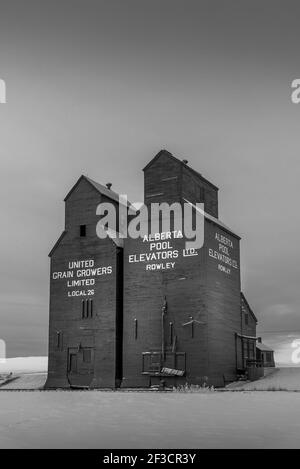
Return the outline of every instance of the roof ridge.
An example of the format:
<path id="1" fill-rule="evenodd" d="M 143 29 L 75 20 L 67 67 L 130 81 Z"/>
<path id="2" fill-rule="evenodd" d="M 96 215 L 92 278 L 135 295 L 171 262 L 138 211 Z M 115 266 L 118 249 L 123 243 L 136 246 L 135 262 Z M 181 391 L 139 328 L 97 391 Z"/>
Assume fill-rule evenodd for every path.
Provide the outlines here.
<path id="1" fill-rule="evenodd" d="M 232 235 L 239 239 L 241 239 L 241 237 L 237 234 L 228 226 L 219 219 L 211 215 L 204 210 L 200 209 L 197 205 L 191 202 L 187 199 L 184 197 L 183 196 L 183 200 L 191 205 L 208 220 L 209 220 L 223 228 L 226 231 Z"/>
<path id="2" fill-rule="evenodd" d="M 131 203 L 129 202 L 127 198 L 127 204 L 126 204 L 122 201 L 122 197 L 120 200 L 120 194 L 110 189 L 87 176 L 82 174 L 77 181 L 72 187 L 64 199 L 65 202 L 71 194 L 78 185 L 82 179 L 84 179 L 95 188 L 98 192 L 115 201 L 121 204 L 122 205 L 126 205 L 127 207 L 131 207 Z"/>
<path id="3" fill-rule="evenodd" d="M 207 183 L 214 188 L 214 189 L 219 190 L 219 188 L 203 176 L 202 174 L 185 163 L 177 157 L 175 157 L 172 153 L 165 149 L 161 149 L 148 163 L 143 169 L 144 172 L 155 160 L 156 160 L 163 154 L 165 154 L 176 161 L 178 163 L 182 165 L 190 171 L 197 175 L 200 179 Z"/>

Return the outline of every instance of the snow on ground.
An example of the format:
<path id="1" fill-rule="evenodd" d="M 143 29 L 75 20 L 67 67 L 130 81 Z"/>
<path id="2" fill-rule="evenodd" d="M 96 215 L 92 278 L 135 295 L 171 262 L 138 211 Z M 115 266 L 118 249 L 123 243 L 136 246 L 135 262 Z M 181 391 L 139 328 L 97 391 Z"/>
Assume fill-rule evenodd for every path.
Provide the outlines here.
<path id="1" fill-rule="evenodd" d="M 237 390 L 262 391 L 278 391 L 282 390 L 295 391 L 300 391 L 300 367 L 288 367 L 284 368 L 275 368 L 271 373 L 264 377 L 258 380 L 251 382 L 236 382 L 228 385 L 227 389 Z"/>
<path id="2" fill-rule="evenodd" d="M 17 374 L 25 373 L 46 372 L 48 367 L 48 357 L 17 357 L 15 358 L 8 358 L 4 361 L 0 360 L 0 373 L 19 373 Z"/>
<path id="3" fill-rule="evenodd" d="M 0 386 L 0 391 L 5 390 L 34 390 L 42 389 L 46 382 L 47 377 L 47 373 L 24 373 L 17 377 Z"/>
<path id="4" fill-rule="evenodd" d="M 173 393 L 76 391 L 15 392 L 0 392 L 0 448 L 7 448 L 295 448 L 300 446 L 300 393 L 278 392 L 239 392 Z"/>

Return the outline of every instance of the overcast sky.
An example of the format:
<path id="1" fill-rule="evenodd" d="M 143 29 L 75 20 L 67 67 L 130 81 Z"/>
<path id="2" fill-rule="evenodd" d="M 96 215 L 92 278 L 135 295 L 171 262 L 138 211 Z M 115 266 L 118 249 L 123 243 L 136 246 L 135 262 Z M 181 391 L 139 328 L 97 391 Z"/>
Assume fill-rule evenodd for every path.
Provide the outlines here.
<path id="1" fill-rule="evenodd" d="M 7 84 L 7 104 L 0 105 L 1 226 L 0 299 L 0 338 L 6 339 L 9 356 L 47 354 L 49 261 L 47 255 L 63 229 L 64 217 L 63 198 L 82 173 L 102 183 L 112 181 L 114 190 L 127 194 L 131 200 L 141 200 L 143 195 L 143 167 L 162 147 L 180 158 L 187 158 L 190 165 L 219 187 L 220 218 L 242 236 L 242 287 L 259 320 L 260 330 L 266 331 L 266 343 L 269 331 L 290 332 L 300 338 L 299 188 L 300 168 L 300 105 L 291 104 L 291 80 L 300 77 L 299 49 L 300 39 L 300 1 L 246 0 L 118 0 L 0 0 L 0 76 Z"/>

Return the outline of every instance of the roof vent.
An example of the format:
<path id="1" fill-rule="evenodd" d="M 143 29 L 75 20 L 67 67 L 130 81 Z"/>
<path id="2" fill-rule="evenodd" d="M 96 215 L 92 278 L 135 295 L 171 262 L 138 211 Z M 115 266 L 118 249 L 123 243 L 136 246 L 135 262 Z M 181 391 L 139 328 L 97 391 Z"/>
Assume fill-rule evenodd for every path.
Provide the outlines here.
<path id="1" fill-rule="evenodd" d="M 112 185 L 112 183 L 107 183 L 106 186 L 109 190 L 111 189 Z"/>
<path id="2" fill-rule="evenodd" d="M 186 166 L 188 164 L 188 160 L 184 159 L 182 161 Z"/>

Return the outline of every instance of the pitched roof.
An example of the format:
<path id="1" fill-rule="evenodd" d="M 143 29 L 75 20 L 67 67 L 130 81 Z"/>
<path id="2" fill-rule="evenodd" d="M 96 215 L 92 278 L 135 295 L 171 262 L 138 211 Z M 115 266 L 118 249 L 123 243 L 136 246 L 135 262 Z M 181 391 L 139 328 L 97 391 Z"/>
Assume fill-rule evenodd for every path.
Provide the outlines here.
<path id="1" fill-rule="evenodd" d="M 253 317 L 257 324 L 258 321 L 256 317 L 247 300 L 243 292 L 241 292 L 241 298 L 245 303 L 249 311 Z"/>
<path id="2" fill-rule="evenodd" d="M 50 258 L 60 243 L 62 239 L 63 239 L 67 232 L 68 231 L 64 230 L 58 239 L 49 253 L 48 255 Z"/>
<path id="3" fill-rule="evenodd" d="M 105 228 L 104 226 L 102 231 L 107 233 L 107 236 L 119 247 L 124 247 L 124 238 L 121 238 L 119 233 L 116 231 L 106 227 Z M 102 225 L 98 225 L 98 231 L 100 226 Z"/>
<path id="4" fill-rule="evenodd" d="M 183 198 L 183 200 L 191 205 L 200 213 L 202 213 L 206 219 L 211 221 L 216 224 L 222 228 L 227 232 L 240 240 L 241 238 L 229 227 L 223 223 L 223 222 L 204 211 L 203 211 L 198 207 L 187 199 L 185 198 Z"/>
<path id="5" fill-rule="evenodd" d="M 80 177 L 67 194 L 64 200 L 65 202 L 83 179 L 85 180 L 91 185 L 101 194 L 119 203 L 119 201 L 123 206 L 124 204 L 125 203 L 122 204 L 122 200 L 120 201 L 119 198 L 119 194 L 97 182 L 84 175 L 81 175 Z M 129 201 L 127 201 L 127 206 L 130 207 L 131 205 Z"/>
<path id="6" fill-rule="evenodd" d="M 219 188 L 202 176 L 202 174 L 198 172 L 176 157 L 171 153 L 165 149 L 162 149 L 157 153 L 143 169 L 144 172 L 147 169 L 156 161 L 163 155 L 165 155 L 174 160 L 178 164 L 182 165 L 183 166 L 199 178 L 204 182 L 208 184 L 216 190 Z"/>
<path id="7" fill-rule="evenodd" d="M 104 229 L 107 233 L 108 236 L 117 247 L 119 247 L 123 248 L 124 246 L 124 242 L 123 238 L 120 238 L 119 233 L 116 232 L 116 231 L 109 229 Z M 67 233 L 67 232 L 68 231 L 64 230 L 54 245 L 50 252 L 49 251 L 48 257 L 51 257 L 60 243 Z"/>
<path id="8" fill-rule="evenodd" d="M 257 342 L 256 344 L 256 348 L 257 348 L 262 351 L 268 351 L 273 352 L 273 349 L 272 349 L 266 345 L 260 342 Z"/>

